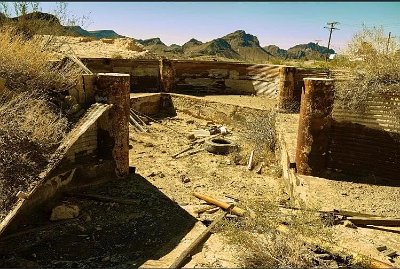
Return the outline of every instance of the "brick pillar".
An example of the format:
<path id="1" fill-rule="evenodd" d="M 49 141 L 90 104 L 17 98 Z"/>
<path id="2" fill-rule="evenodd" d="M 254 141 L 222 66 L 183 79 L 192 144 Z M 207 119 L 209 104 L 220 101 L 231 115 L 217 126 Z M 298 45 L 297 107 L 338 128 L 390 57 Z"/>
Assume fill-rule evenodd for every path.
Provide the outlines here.
<path id="1" fill-rule="evenodd" d="M 294 93 L 295 89 L 295 75 L 296 67 L 291 67 L 285 66 L 280 68 L 279 72 L 278 105 L 279 110 L 287 112 L 291 112 L 296 107 L 295 100 L 296 102 Z"/>
<path id="2" fill-rule="evenodd" d="M 296 167 L 298 173 L 306 175 L 318 176 L 326 169 L 328 152 L 329 136 L 332 120 L 332 112 L 334 96 L 334 84 L 332 79 L 308 78 L 304 79 L 305 88 L 301 96 L 300 114 L 298 132 L 296 154 Z"/>
<path id="3" fill-rule="evenodd" d="M 116 175 L 119 177 L 126 177 L 129 173 L 129 121 L 130 99 L 130 74 L 104 73 L 100 73 L 97 75 L 96 88 L 96 96 L 95 94 L 96 101 L 99 101 L 113 105 L 109 112 L 108 122 L 109 131 L 111 138 L 115 141 L 112 150 L 112 157 L 115 161 L 116 169 Z"/>
<path id="4" fill-rule="evenodd" d="M 167 59 L 162 59 L 160 63 L 160 70 L 161 78 L 160 76 L 161 84 L 161 92 L 172 92 L 174 88 L 175 72 L 171 60 Z"/>

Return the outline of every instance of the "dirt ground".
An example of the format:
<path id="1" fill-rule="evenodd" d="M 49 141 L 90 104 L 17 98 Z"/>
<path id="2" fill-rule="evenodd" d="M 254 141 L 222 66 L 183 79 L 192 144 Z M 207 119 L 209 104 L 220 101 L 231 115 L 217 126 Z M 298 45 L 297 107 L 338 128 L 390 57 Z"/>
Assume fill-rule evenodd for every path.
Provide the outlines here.
<path id="1" fill-rule="evenodd" d="M 191 195 L 194 190 L 228 202 L 245 200 L 249 197 L 260 199 L 277 195 L 280 191 L 279 180 L 273 175 L 269 175 L 267 169 L 260 175 L 246 169 L 245 165 L 235 165 L 231 155 L 216 155 L 203 151 L 193 155 L 174 159 L 170 157 L 188 145 L 187 134 L 194 129 L 204 127 L 207 122 L 179 113 L 177 117 L 164 119 L 162 124 L 152 123 L 149 133 L 137 133 L 131 128 L 130 133 L 130 165 L 136 167 L 136 174 L 128 179 L 111 182 L 79 191 L 80 194 L 84 193 L 131 199 L 137 202 L 136 206 L 104 202 L 70 196 L 66 196 L 55 204 L 49 204 L 47 208 L 39 213 L 32 222 L 21 229 L 22 233 L 3 237 L 0 243 L 0 267 L 108 267 L 112 266 L 123 267 L 137 267 L 147 260 L 156 260 L 171 251 L 176 244 L 189 232 L 197 220 L 193 211 L 205 203 Z M 192 267 L 204 266 L 217 267 L 239 267 L 240 264 L 234 250 L 236 246 L 227 244 L 220 234 L 213 234 L 198 253 L 193 258 L 187 266 Z M 82 210 L 79 218 L 54 224 L 48 220 L 51 207 L 59 203 L 76 204 Z M 227 137 L 240 145 L 240 133 L 228 127 L 234 134 Z M 215 217 L 213 213 L 203 215 L 199 220 L 209 223 Z"/>
<path id="2" fill-rule="evenodd" d="M 231 133 L 225 137 L 241 146 L 241 154 L 216 155 L 203 150 L 191 155 L 187 152 L 173 158 L 175 154 L 186 148 L 190 142 L 188 135 L 192 130 L 204 128 L 209 122 L 178 111 L 176 117 L 164 117 L 161 123 L 152 122 L 148 127 L 149 132 L 138 133 L 130 126 L 130 165 L 136 167 L 136 173 L 125 180 L 118 180 L 80 190 L 78 194 L 93 194 L 126 199 L 133 203 L 129 205 L 112 202 L 97 201 L 90 198 L 77 197 L 73 193 L 57 201 L 38 213 L 19 233 L 6 235 L 0 241 L 0 267 L 59 267 L 74 268 L 95 267 L 138 268 L 150 260 L 161 260 L 178 246 L 181 241 L 197 226 L 206 226 L 217 216 L 216 212 L 198 214 L 194 211 L 205 206 L 204 202 L 193 196 L 192 192 L 199 192 L 227 202 L 232 202 L 250 212 L 261 214 L 248 232 L 242 229 L 250 227 L 238 219 L 230 215 L 186 264 L 186 268 L 211 267 L 222 267 L 229 268 L 264 265 L 263 260 L 271 258 L 267 255 L 254 257 L 254 253 L 272 253 L 279 264 L 338 267 L 352 264 L 347 258 L 332 255 L 317 247 L 297 241 L 293 244 L 294 235 L 285 237 L 274 233 L 273 245 L 268 237 L 268 221 L 291 224 L 293 216 L 282 214 L 276 206 L 288 204 L 288 196 L 285 192 L 279 168 L 272 157 L 265 159 L 266 165 L 259 174 L 246 168 L 246 164 L 251 148 L 245 138 L 245 130 L 226 126 Z M 387 238 L 379 231 L 366 228 L 351 229 L 340 225 L 328 229 L 329 233 L 315 225 L 313 236 L 327 236 L 327 240 L 345 243 L 351 242 L 356 250 L 362 243 L 371 247 L 364 253 L 373 256 L 378 254 L 371 251 L 377 243 L 384 243 L 392 247 L 396 247 L 397 237 Z M 79 218 L 54 223 L 49 221 L 49 215 L 52 207 L 61 203 L 77 204 L 81 210 Z M 310 232 L 313 219 L 303 216 L 296 221 L 305 222 L 299 231 Z M 264 101 L 250 97 L 245 102 L 254 106 L 262 106 Z M 265 243 L 249 247 L 248 242 L 253 239 Z M 280 263 L 285 259 L 301 259 L 285 263 Z M 240 101 L 239 97 L 232 97 L 229 102 Z M 156 267 L 165 267 L 169 265 L 158 263 Z M 356 195 L 348 189 L 347 194 Z M 253 260 L 248 263 L 249 255 Z"/>

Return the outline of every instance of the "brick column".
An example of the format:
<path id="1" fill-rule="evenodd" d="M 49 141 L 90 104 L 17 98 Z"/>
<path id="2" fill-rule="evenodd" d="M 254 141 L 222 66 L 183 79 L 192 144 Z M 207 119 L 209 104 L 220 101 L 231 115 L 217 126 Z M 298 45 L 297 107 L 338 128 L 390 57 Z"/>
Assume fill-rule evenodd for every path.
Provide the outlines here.
<path id="1" fill-rule="evenodd" d="M 278 100 L 278 106 L 279 110 L 286 112 L 290 112 L 294 109 L 295 103 L 295 98 L 294 94 L 295 86 L 295 75 L 296 67 L 291 67 L 285 66 L 280 68 L 279 73 L 279 77 Z"/>
<path id="2" fill-rule="evenodd" d="M 174 89 L 175 72 L 171 60 L 167 59 L 162 59 L 160 62 L 160 72 L 161 78 L 160 76 L 161 84 L 161 92 L 172 92 Z"/>
<path id="3" fill-rule="evenodd" d="M 332 112 L 334 97 L 334 84 L 332 79 L 308 78 L 304 79 L 305 88 L 301 96 L 300 116 L 297 141 L 296 156 L 296 167 L 298 173 L 306 175 L 318 176 L 326 169 L 327 161 L 330 128 L 332 123 Z"/>
<path id="4" fill-rule="evenodd" d="M 130 75 L 126 74 L 108 73 L 100 73 L 97 75 L 96 88 L 96 92 L 95 96 L 96 100 L 102 102 L 113 105 L 109 112 L 108 122 L 110 135 L 114 142 L 112 150 L 112 156 L 115 161 L 116 169 L 116 175 L 119 177 L 126 177 L 129 173 L 129 120 L 130 98 Z"/>

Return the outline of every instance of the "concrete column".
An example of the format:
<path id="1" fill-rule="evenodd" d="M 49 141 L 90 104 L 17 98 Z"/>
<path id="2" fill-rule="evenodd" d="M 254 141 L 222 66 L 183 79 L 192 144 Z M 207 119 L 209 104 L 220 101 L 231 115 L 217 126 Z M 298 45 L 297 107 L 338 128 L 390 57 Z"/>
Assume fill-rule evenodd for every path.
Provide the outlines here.
<path id="1" fill-rule="evenodd" d="M 171 60 L 167 59 L 162 59 L 160 63 L 160 72 L 161 78 L 160 76 L 161 84 L 161 92 L 172 92 L 174 88 L 175 78 L 175 72 Z"/>
<path id="2" fill-rule="evenodd" d="M 112 157 L 115 161 L 116 169 L 116 175 L 119 177 L 126 177 L 129 173 L 129 121 L 130 99 L 130 74 L 104 73 L 99 73 L 97 76 L 95 97 L 96 101 L 114 105 L 109 112 L 108 122 L 109 134 L 114 143 L 112 149 Z"/>
<path id="3" fill-rule="evenodd" d="M 318 176 L 326 169 L 328 152 L 329 136 L 332 120 L 332 112 L 334 97 L 334 84 L 332 79 L 310 78 L 304 78 L 305 88 L 301 96 L 301 100 L 300 113 L 296 153 L 296 167 L 298 173 L 306 175 Z"/>
<path id="4" fill-rule="evenodd" d="M 295 89 L 295 75 L 296 67 L 291 67 L 285 66 L 280 68 L 279 72 L 278 105 L 279 110 L 286 112 L 292 112 L 295 106 L 295 97 L 294 93 Z"/>

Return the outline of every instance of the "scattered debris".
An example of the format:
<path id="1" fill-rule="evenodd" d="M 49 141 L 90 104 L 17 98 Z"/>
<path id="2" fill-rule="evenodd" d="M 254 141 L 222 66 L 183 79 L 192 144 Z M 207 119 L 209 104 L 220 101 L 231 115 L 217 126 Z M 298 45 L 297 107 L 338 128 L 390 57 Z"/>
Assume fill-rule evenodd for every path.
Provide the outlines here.
<path id="1" fill-rule="evenodd" d="M 255 171 L 257 174 L 261 174 L 262 173 L 262 169 L 265 165 L 264 161 L 263 163 L 262 161 L 260 164 L 259 163 L 255 169 Z"/>
<path id="2" fill-rule="evenodd" d="M 400 219 L 398 218 L 378 217 L 348 217 L 347 219 L 353 223 L 358 226 L 366 225 L 385 226 L 396 227 L 400 227 Z"/>
<path id="3" fill-rule="evenodd" d="M 194 148 L 192 145 L 188 147 L 173 155 L 172 158 L 176 158 L 177 156 L 186 152 Z"/>
<path id="4" fill-rule="evenodd" d="M 51 221 L 53 221 L 69 219 L 75 218 L 79 216 L 80 209 L 79 208 L 77 205 L 67 205 L 63 204 L 65 205 L 60 205 L 53 208 L 50 218 Z"/>
<path id="5" fill-rule="evenodd" d="M 344 227 L 346 227 L 356 229 L 357 227 L 354 223 L 348 220 L 344 220 L 343 223 Z"/>
<path id="6" fill-rule="evenodd" d="M 383 245 L 379 245 L 381 246 L 376 247 L 377 250 L 381 252 L 387 249 L 387 246 Z"/>
<path id="7" fill-rule="evenodd" d="M 250 154 L 248 162 L 247 167 L 248 170 L 252 170 L 253 166 L 253 162 L 254 150 L 252 150 Z"/>
<path id="8" fill-rule="evenodd" d="M 229 153 L 233 151 L 237 148 L 236 144 L 231 141 L 224 138 L 213 138 L 205 141 L 205 148 L 208 152 L 216 154 L 224 155 Z"/>
<path id="9" fill-rule="evenodd" d="M 207 202 L 215 205 L 225 210 L 226 210 L 230 209 L 230 212 L 231 214 L 235 214 L 239 216 L 243 216 L 248 212 L 236 206 L 234 206 L 231 210 L 231 205 L 229 205 L 229 204 L 213 198 L 209 196 L 195 192 L 194 191 L 193 195 L 198 198 Z"/>
<path id="10" fill-rule="evenodd" d="M 209 137 L 207 137 L 193 141 L 191 144 L 192 145 L 200 144 L 206 141 L 207 140 L 215 138 L 221 135 L 219 134 L 215 134 L 217 135 L 212 135 Z"/>
<path id="11" fill-rule="evenodd" d="M 142 132 L 146 132 L 146 130 L 134 119 L 132 115 L 130 115 L 129 120 L 130 122 L 134 127 L 137 131 Z"/>
<path id="12" fill-rule="evenodd" d="M 187 175 L 181 175 L 181 181 L 184 183 L 189 183 L 191 181 L 190 178 L 187 177 Z"/>
<path id="13" fill-rule="evenodd" d="M 204 150 L 204 148 L 200 148 L 200 149 L 195 150 L 188 153 L 188 155 L 193 155 L 198 153 Z"/>
<path id="14" fill-rule="evenodd" d="M 382 250 L 382 254 L 390 258 L 394 258 L 394 257 L 398 256 L 397 251 L 391 249 L 387 249 L 383 251 Z"/>
<path id="15" fill-rule="evenodd" d="M 203 137 L 209 137 L 211 134 L 211 132 L 207 130 L 203 129 L 197 129 L 199 130 L 195 130 L 191 133 L 196 137 L 194 138 Z"/>

